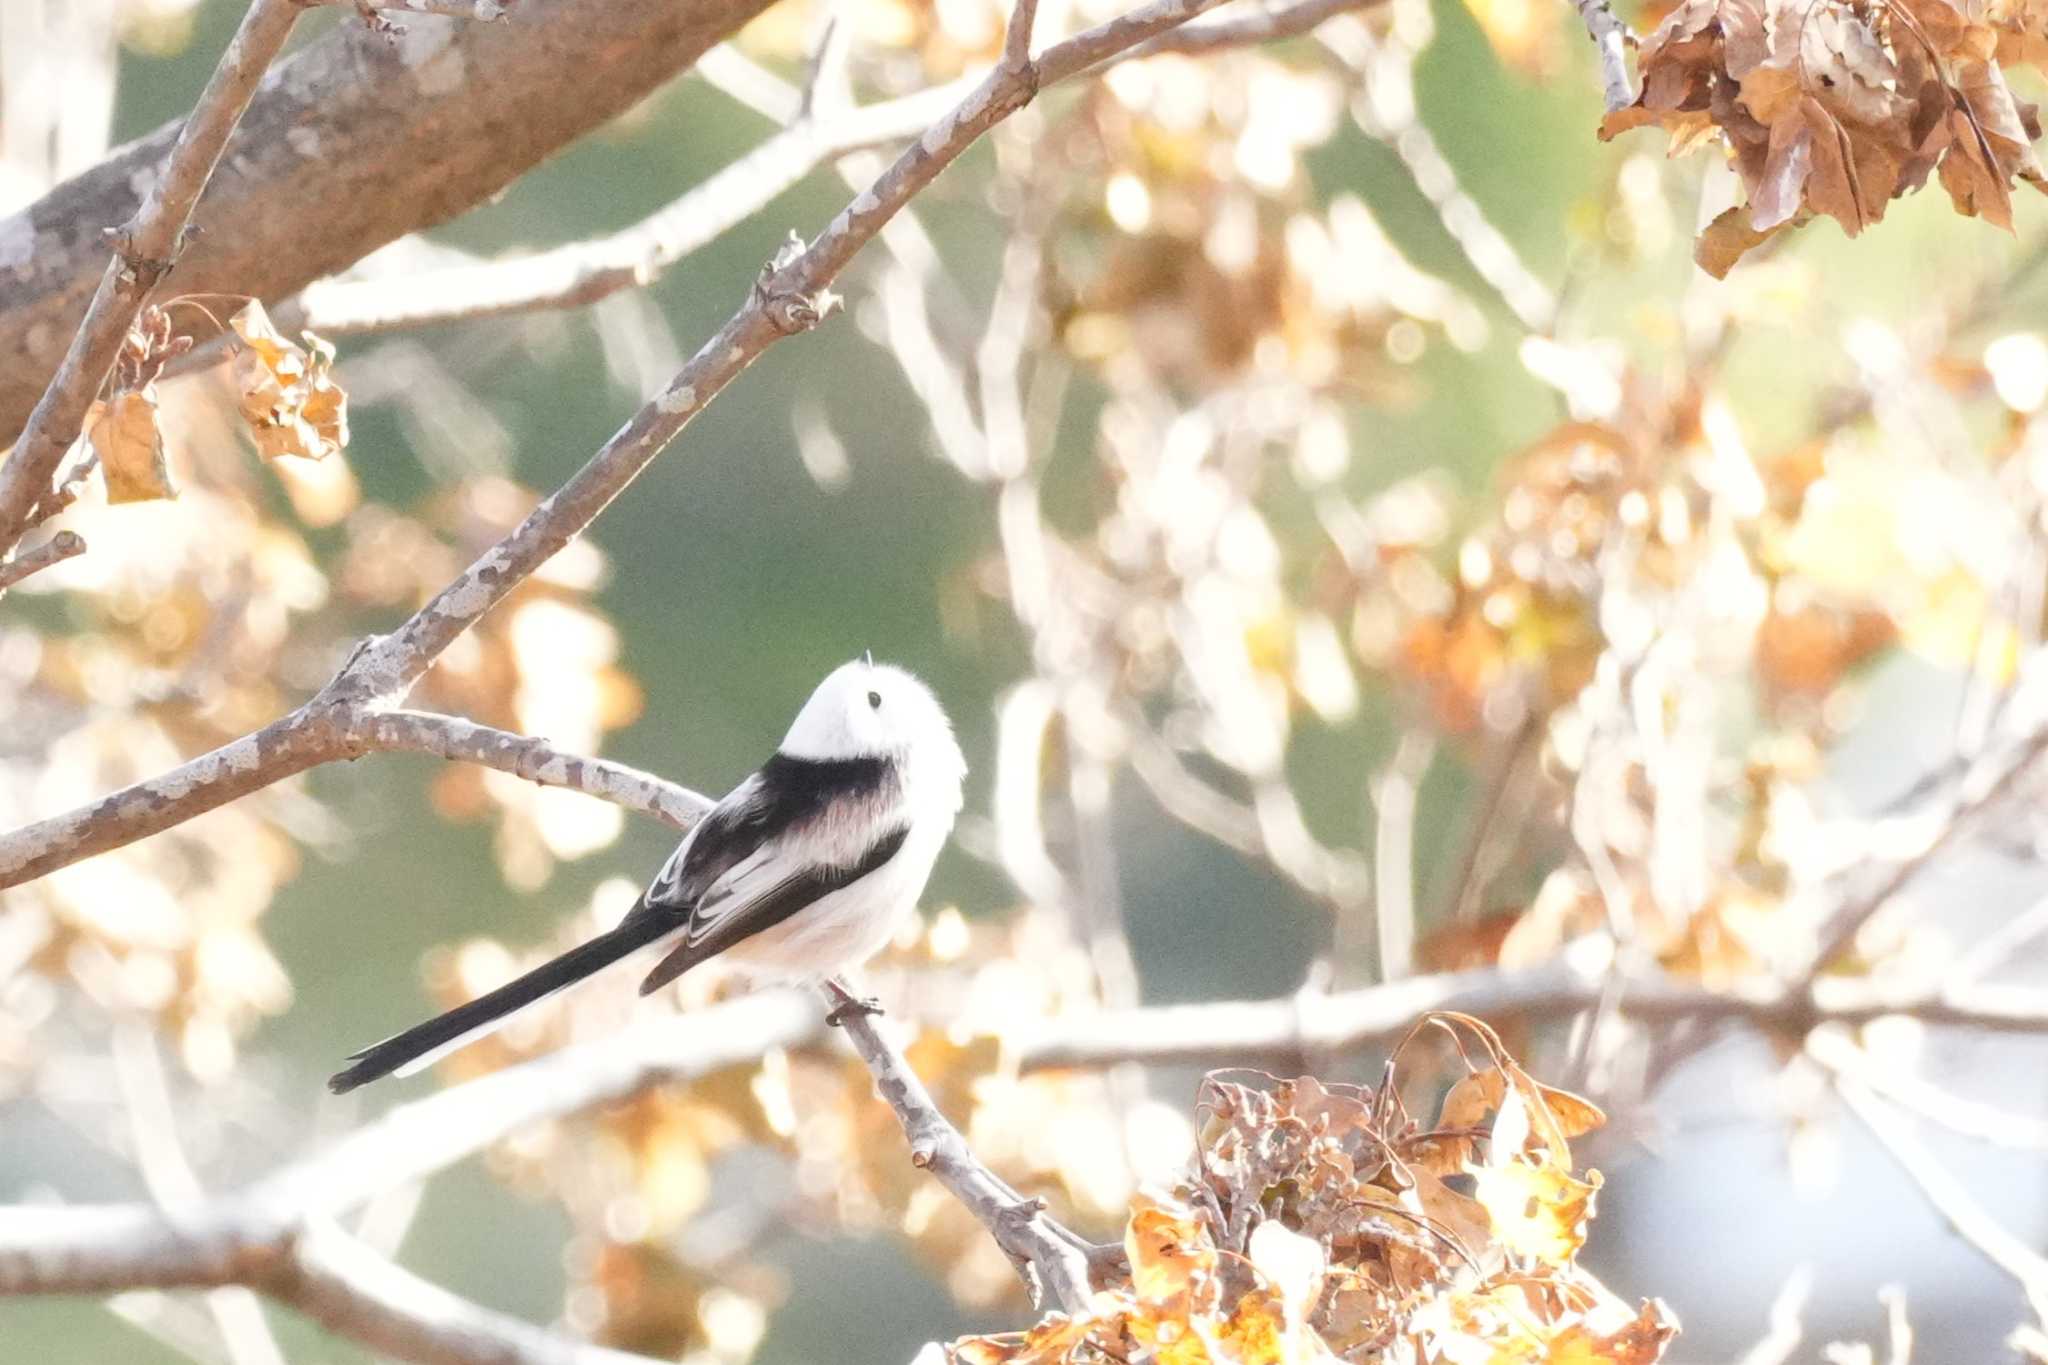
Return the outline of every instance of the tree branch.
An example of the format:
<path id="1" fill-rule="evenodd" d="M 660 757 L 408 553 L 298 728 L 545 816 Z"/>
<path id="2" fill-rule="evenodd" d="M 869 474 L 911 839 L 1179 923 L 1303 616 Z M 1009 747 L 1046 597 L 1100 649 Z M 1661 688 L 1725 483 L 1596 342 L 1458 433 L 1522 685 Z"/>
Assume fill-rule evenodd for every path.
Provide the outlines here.
<path id="1" fill-rule="evenodd" d="M 640 222 L 618 232 L 529 255 L 364 280 L 330 280 L 313 284 L 279 316 L 326 336 L 381 331 L 538 310 L 585 306 L 626 288 L 647 285 L 677 263 L 753 215 L 826 161 L 916 135 L 972 88 L 972 81 L 958 81 L 880 104 L 838 113 L 828 120 L 805 119 L 781 131 Z"/>
<path id="2" fill-rule="evenodd" d="M 900 1051 L 884 1039 L 868 1014 L 852 1009 L 840 1023 L 848 1039 L 874 1077 L 877 1091 L 897 1116 L 909 1145 L 912 1164 L 929 1172 L 980 1221 L 1021 1272 L 1042 1307 L 1056 1306 L 1072 1313 L 1084 1309 L 1090 1297 L 1087 1244 L 1047 1216 L 1042 1201 L 1024 1198 L 980 1162 L 957 1129 L 943 1115 Z"/>
<path id="3" fill-rule="evenodd" d="M 1995 1266 L 2017 1282 L 2037 1318 L 2048 1322 L 2048 1260 L 1998 1224 L 1899 1117 L 1856 1081 L 1837 1075 L 1835 1088 L 1843 1101 L 1917 1186 L 1929 1203 L 1954 1231 Z"/>
<path id="4" fill-rule="evenodd" d="M 482 726 L 461 718 L 407 710 L 380 710 L 333 700 L 324 693 L 273 724 L 160 775 L 129 786 L 86 806 L 0 834 L 0 888 L 20 884 L 83 858 L 156 833 L 316 766 L 381 751 L 426 753 L 496 768 L 541 785 L 571 788 L 653 816 L 684 830 L 713 803 L 703 796 L 627 765 L 563 752 L 543 740 Z"/>
<path id="5" fill-rule="evenodd" d="M 1597 51 L 1601 71 L 1606 110 L 1613 112 L 1634 103 L 1635 96 L 1626 58 L 1626 48 L 1635 41 L 1629 27 L 1613 12 L 1609 0 L 1572 0 Z"/>
<path id="6" fill-rule="evenodd" d="M 280 50 L 303 9 L 297 0 L 253 0 L 136 214 L 114 234 L 115 251 L 65 355 L 0 470 L 0 554 L 12 549 L 31 524 L 34 510 L 48 492 L 59 461 L 75 439 L 129 329 L 145 300 L 177 259 L 191 212 L 267 67 Z"/>
<path id="7" fill-rule="evenodd" d="M 380 18 L 388 11 L 441 16 L 487 22 L 499 19 L 514 0 L 425 0 L 298 0 L 304 6 L 344 5 L 358 9 L 368 18 Z M 389 20 L 384 20 L 387 32 L 394 30 Z M 403 34 L 403 28 L 395 28 L 396 33 Z"/>
<path id="8" fill-rule="evenodd" d="M 322 1241 L 333 1218 L 385 1190 L 425 1178 L 529 1126 L 622 1100 L 655 1085 L 687 1081 L 755 1060 L 767 1049 L 815 1044 L 825 1033 L 816 1002 L 798 991 L 776 989 L 572 1046 L 395 1108 L 323 1150 L 235 1193 L 167 1212 L 143 1204 L 14 1210 L 0 1220 L 0 1295 L 246 1284 L 394 1354 L 439 1361 L 568 1359 L 544 1336 L 497 1357 L 445 1342 L 457 1323 L 465 1341 L 533 1331 L 453 1300 L 345 1244 Z M 1413 978 L 1337 995 L 1107 1011 L 1022 1024 L 1005 1040 L 1021 1070 L 1147 1064 L 1241 1064 L 1298 1057 L 1304 1048 L 1341 1050 L 1394 1041 L 1424 1010 L 1453 1009 L 1491 1019 L 1561 1017 L 1595 1007 L 1609 979 L 1560 965 L 1522 973 L 1488 969 Z M 1063 1305 L 1086 1301 L 1088 1246 L 981 1165 L 891 1044 L 865 1018 L 855 1017 L 845 1031 L 903 1125 L 915 1162 L 931 1171 Z M 1661 978 L 1623 982 L 1619 1011 L 1642 1020 L 1737 1019 L 1762 1026 L 1795 1028 L 1905 1014 L 1933 1023 L 2001 1031 L 2048 1032 L 2048 1000 L 2039 993 L 1976 989 L 1969 1000 L 1885 994 L 1857 981 L 1827 978 L 1808 1001 L 1769 985 L 1726 993 Z"/>
<path id="9" fill-rule="evenodd" d="M 642 287 L 761 209 L 823 164 L 918 134 L 986 77 L 970 76 L 930 89 L 860 108 L 831 110 L 828 118 L 802 104 L 790 125 L 639 223 L 610 234 L 519 257 L 480 261 L 385 278 L 319 281 L 277 312 L 281 320 L 330 336 L 394 330 L 440 323 L 587 305 L 628 287 Z M 1234 19 L 1174 29 L 1110 59 L 1120 61 L 1167 51 L 1199 53 L 1305 33 L 1333 15 L 1373 4 L 1379 0 L 1306 0 Z"/>
<path id="10" fill-rule="evenodd" d="M 234 292 L 276 302 L 409 233 L 447 221 L 495 194 L 539 162 L 629 109 L 767 6 L 767 0 L 552 0 L 513 6 L 505 21 L 483 24 L 419 18 L 398 43 L 351 22 L 278 62 L 254 96 L 191 220 L 174 279 L 180 292 Z M 15 437 L 52 375 L 108 260 L 104 229 L 131 216 L 180 130 L 173 124 L 123 149 L 0 224 L 0 447 Z"/>
<path id="11" fill-rule="evenodd" d="M 2048 992 L 1980 987 L 1961 995 L 1934 989 L 1907 994 L 1844 978 L 1824 978 L 1805 996 L 1764 981 L 1722 990 L 1662 976 L 1617 978 L 1560 962 L 1521 972 L 1490 968 L 1413 977 L 1351 991 L 1258 1001 L 1212 1002 L 1085 1014 L 1022 1023 L 1010 1039 L 1021 1068 L 1098 1067 L 1127 1062 L 1194 1065 L 1285 1063 L 1306 1051 L 1337 1052 L 1395 1040 L 1423 1013 L 1442 1009 L 1489 1019 L 1556 1019 L 1596 1008 L 1608 991 L 1618 992 L 1616 1007 L 1622 1016 L 1650 1022 L 1732 1020 L 1763 1027 L 1803 1031 L 1825 1022 L 1857 1024 L 1896 1014 L 1925 1023 L 2022 1034 L 2048 1033 Z"/>
<path id="12" fill-rule="evenodd" d="M 353 734 L 371 750 L 420 752 L 494 768 L 542 785 L 572 789 L 660 819 L 675 829 L 686 831 L 715 803 L 709 798 L 628 765 L 564 752 L 541 739 L 491 728 L 461 718 L 407 709 L 363 714 L 354 723 Z"/>
<path id="13" fill-rule="evenodd" d="M 49 540 L 31 550 L 23 551 L 0 563 L 0 592 L 55 564 L 84 553 L 87 542 L 75 532 L 67 529 L 59 531 Z"/>
<path id="14" fill-rule="evenodd" d="M 1906 856 L 1900 858 L 1874 889 L 1862 896 L 1847 900 L 1826 917 L 1817 933 L 1817 944 L 1805 975 L 1810 982 L 1833 963 L 1852 943 L 1859 931 L 1943 851 L 1971 829 L 1986 812 L 2006 798 L 2048 753 L 2048 725 L 2017 742 L 2005 767 L 1974 791 L 1966 789 L 1938 821 L 1931 822 L 1932 833 Z"/>

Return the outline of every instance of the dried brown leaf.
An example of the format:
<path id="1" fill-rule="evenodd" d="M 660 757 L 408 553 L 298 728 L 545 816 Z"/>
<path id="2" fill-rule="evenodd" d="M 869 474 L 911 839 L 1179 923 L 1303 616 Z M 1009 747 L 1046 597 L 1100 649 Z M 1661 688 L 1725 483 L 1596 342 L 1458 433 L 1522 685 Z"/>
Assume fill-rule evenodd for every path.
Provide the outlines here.
<path id="1" fill-rule="evenodd" d="M 293 344 L 276 331 L 259 301 L 252 300 L 230 318 L 230 325 L 241 344 L 235 351 L 231 370 L 238 390 L 239 409 L 265 458 L 288 455 L 321 460 L 343 449 L 348 441 L 346 394 L 331 377 L 334 355 L 333 346 L 307 332 L 304 347 Z"/>
<path id="2" fill-rule="evenodd" d="M 106 401 L 94 403 L 86 416 L 87 438 L 99 458 L 110 504 L 166 499 L 177 496 L 169 477 L 164 444 L 158 421 L 159 409 L 153 385 L 123 392 Z"/>

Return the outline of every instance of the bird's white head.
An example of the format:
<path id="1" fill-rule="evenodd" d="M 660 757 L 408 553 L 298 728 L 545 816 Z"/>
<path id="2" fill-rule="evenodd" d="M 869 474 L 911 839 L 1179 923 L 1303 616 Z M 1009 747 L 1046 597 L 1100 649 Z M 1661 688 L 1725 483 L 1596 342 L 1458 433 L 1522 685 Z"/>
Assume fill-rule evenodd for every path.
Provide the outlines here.
<path id="1" fill-rule="evenodd" d="M 923 779 L 941 785 L 949 780 L 956 794 L 966 765 L 945 712 L 929 688 L 907 671 L 863 657 L 840 666 L 822 681 L 807 700 L 780 745 L 781 752 L 793 758 L 828 760 L 868 757 L 890 757 Z"/>

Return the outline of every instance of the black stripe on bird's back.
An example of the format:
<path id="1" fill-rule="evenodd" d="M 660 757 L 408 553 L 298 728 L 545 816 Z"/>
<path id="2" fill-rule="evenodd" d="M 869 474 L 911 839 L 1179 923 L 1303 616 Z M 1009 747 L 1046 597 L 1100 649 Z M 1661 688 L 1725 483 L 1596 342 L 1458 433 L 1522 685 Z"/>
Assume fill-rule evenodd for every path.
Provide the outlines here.
<path id="1" fill-rule="evenodd" d="M 901 783 L 893 760 L 878 756 L 827 760 L 790 757 L 778 752 L 712 811 L 657 874 L 641 900 L 647 908 L 687 914 L 720 878 L 770 840 L 800 832 L 838 802 L 856 809 L 878 807 L 897 792 Z"/>
<path id="2" fill-rule="evenodd" d="M 899 782 L 894 759 L 881 756 L 823 759 L 791 757 L 778 751 L 762 767 L 758 803 L 749 821 L 773 830 L 802 826 L 836 801 L 868 801 L 892 792 Z"/>

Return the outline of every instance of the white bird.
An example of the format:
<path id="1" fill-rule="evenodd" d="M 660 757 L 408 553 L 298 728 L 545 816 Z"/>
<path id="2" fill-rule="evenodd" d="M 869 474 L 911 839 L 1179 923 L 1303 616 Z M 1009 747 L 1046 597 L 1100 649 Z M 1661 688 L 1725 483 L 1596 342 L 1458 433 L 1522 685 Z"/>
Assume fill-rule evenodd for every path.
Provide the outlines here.
<path id="1" fill-rule="evenodd" d="M 339 1094 L 388 1074 L 409 1075 L 503 1025 L 515 1014 L 645 946 L 661 943 L 670 948 L 639 988 L 647 995 L 710 957 L 724 954 L 757 979 L 824 980 L 878 952 L 916 903 L 961 807 L 965 762 L 943 709 L 928 688 L 908 672 L 864 657 L 836 668 L 811 694 L 773 756 L 723 798 L 688 833 L 617 927 L 476 999 L 355 1054 L 328 1086 Z M 843 994 L 841 1008 L 872 1008 Z"/>

